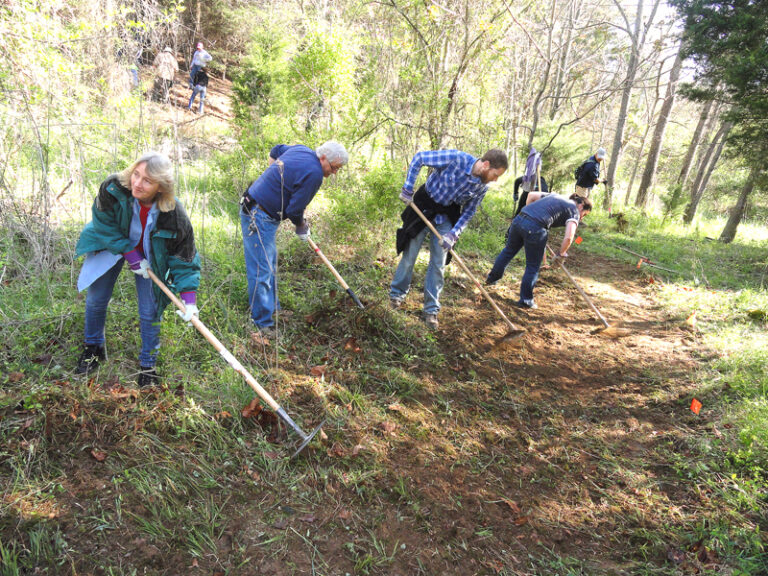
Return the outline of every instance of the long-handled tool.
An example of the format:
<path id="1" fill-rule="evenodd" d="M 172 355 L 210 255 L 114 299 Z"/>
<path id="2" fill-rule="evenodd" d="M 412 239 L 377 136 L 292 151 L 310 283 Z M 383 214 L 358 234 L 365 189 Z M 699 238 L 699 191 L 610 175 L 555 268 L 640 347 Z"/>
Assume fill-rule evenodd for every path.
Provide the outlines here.
<path id="1" fill-rule="evenodd" d="M 288 415 L 285 411 L 242 365 L 223 345 L 196 316 L 192 316 L 190 321 L 195 327 L 214 347 L 230 366 L 237 372 L 243 376 L 246 381 L 262 400 L 268 404 L 283 421 L 299 435 L 302 441 L 292 458 L 296 457 L 310 442 L 322 427 L 324 421 L 309 434 L 305 433 Z M 181 312 L 186 312 L 186 307 L 158 277 L 151 269 L 146 270 L 150 277 Z"/>
<path id="2" fill-rule="evenodd" d="M 547 247 L 553 259 L 558 261 L 560 266 L 577 289 L 581 296 L 604 325 L 604 328 L 597 330 L 600 334 L 615 338 L 625 336 L 631 334 L 629 329 L 611 326 L 589 297 L 579 285 L 571 274 L 567 269 L 562 261 L 548 245 Z"/>
<path id="3" fill-rule="evenodd" d="M 456 252 L 451 249 L 453 257 L 478 288 L 494 309 L 503 319 L 509 327 L 509 332 L 499 341 L 521 338 L 525 331 L 517 328 L 507 317 L 501 310 L 466 265 Z M 440 243 L 443 241 L 442 237 L 429 220 L 424 215 L 414 202 L 409 202 L 411 207 L 423 221 Z"/>
<path id="4" fill-rule="evenodd" d="M 310 246 L 330 270 L 338 282 L 345 290 L 359 308 L 364 309 L 364 306 L 357 296 L 351 289 L 317 245 L 311 238 L 306 238 Z"/>
<path id="5" fill-rule="evenodd" d="M 641 263 L 645 263 L 645 264 L 680 276 L 684 276 L 686 275 L 678 271 L 672 269 L 666 268 L 657 264 L 645 256 L 639 253 L 633 251 L 621 246 L 617 245 L 612 245 L 621 250 L 639 257 L 640 259 L 638 266 L 639 269 Z"/>

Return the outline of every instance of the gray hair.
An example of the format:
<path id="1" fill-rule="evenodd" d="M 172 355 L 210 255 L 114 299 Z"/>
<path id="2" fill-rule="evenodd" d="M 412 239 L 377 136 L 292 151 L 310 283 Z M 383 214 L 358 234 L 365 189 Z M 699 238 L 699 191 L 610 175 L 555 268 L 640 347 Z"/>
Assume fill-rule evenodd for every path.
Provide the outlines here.
<path id="1" fill-rule="evenodd" d="M 127 188 L 131 189 L 131 176 L 136 167 L 143 163 L 146 165 L 146 171 L 148 176 L 159 184 L 156 201 L 160 212 L 167 212 L 173 210 L 175 207 L 174 177 L 173 166 L 168 156 L 162 153 L 153 151 L 148 151 L 134 162 L 119 175 L 119 180 L 122 185 Z"/>
<path id="2" fill-rule="evenodd" d="M 338 142 L 330 140 L 319 146 L 315 151 L 318 157 L 325 156 L 329 163 L 337 162 L 341 162 L 341 165 L 346 165 L 349 160 L 349 156 L 344 146 Z"/>

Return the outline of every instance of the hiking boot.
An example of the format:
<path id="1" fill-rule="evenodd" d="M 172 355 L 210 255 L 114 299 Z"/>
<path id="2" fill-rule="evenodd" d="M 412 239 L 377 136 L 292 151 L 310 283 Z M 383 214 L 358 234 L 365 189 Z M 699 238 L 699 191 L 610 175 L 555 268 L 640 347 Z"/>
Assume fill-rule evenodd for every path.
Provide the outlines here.
<path id="1" fill-rule="evenodd" d="M 262 337 L 270 340 L 276 338 L 277 334 L 277 330 L 275 326 L 258 327 L 258 332 Z"/>
<path id="2" fill-rule="evenodd" d="M 403 306 L 404 302 L 404 298 L 400 298 L 390 297 L 390 308 L 394 310 L 398 310 L 399 309 Z"/>
<path id="3" fill-rule="evenodd" d="M 159 377 L 154 367 L 141 367 L 138 379 L 138 386 L 141 388 L 153 387 L 159 385 L 160 383 Z"/>
<path id="4" fill-rule="evenodd" d="M 526 309 L 538 309 L 537 305 L 534 301 L 530 301 L 530 303 L 525 302 L 527 301 L 520 300 L 516 302 L 513 304 L 519 308 Z"/>
<path id="5" fill-rule="evenodd" d="M 424 314 L 423 317 L 425 323 L 430 329 L 437 330 L 439 326 L 437 314 Z"/>
<path id="6" fill-rule="evenodd" d="M 102 345 L 86 345 L 79 358 L 75 370 L 74 369 L 75 374 L 86 374 L 95 369 L 98 368 L 100 361 L 105 359 L 105 351 Z"/>
<path id="7" fill-rule="evenodd" d="M 492 280 L 489 276 L 485 281 L 485 285 L 488 286 L 492 286 L 496 285 L 499 281 L 501 279 L 494 279 Z"/>

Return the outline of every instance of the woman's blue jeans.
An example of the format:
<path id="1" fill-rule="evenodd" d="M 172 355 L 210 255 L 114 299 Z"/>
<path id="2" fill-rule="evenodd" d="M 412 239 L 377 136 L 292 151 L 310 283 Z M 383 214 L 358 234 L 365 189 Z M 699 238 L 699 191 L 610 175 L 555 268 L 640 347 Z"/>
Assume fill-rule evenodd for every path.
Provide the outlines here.
<path id="1" fill-rule="evenodd" d="M 497 257 L 487 279 L 490 283 L 496 281 L 502 277 L 507 266 L 517 253 L 524 247 L 526 259 L 526 265 L 520 288 L 520 298 L 523 303 L 530 306 L 534 303 L 533 291 L 539 276 L 539 272 L 546 248 L 548 237 L 548 230 L 539 223 L 521 213 L 513 221 L 509 229 L 505 246 Z"/>
<path id="2" fill-rule="evenodd" d="M 105 328 L 107 309 L 112 296 L 115 284 L 125 261 L 121 258 L 117 263 L 88 287 L 86 298 L 85 331 L 85 344 L 103 346 L 105 342 Z M 146 279 L 138 275 L 134 275 L 138 302 L 139 322 L 142 344 L 139 359 L 141 367 L 151 367 L 155 365 L 160 342 L 160 321 L 156 321 L 157 307 L 153 291 L 153 284 L 151 279 Z"/>
<path id="3" fill-rule="evenodd" d="M 188 107 L 191 111 L 196 95 L 200 93 L 200 99 L 198 113 L 202 114 L 204 110 L 204 104 L 207 90 L 205 86 L 196 85 L 193 89 L 193 92 L 190 98 Z"/>
<path id="4" fill-rule="evenodd" d="M 279 307 L 276 282 L 277 256 L 276 241 L 276 234 L 280 221 L 272 218 L 260 209 L 254 207 L 249 214 L 242 210 L 240 211 L 248 289 L 248 300 L 253 322 L 258 327 L 269 327 L 274 325 L 273 314 Z"/>
<path id="5" fill-rule="evenodd" d="M 439 297 L 444 285 L 444 273 L 446 253 L 435 236 L 430 233 L 430 259 L 425 278 L 424 289 L 424 314 L 437 314 L 440 309 Z M 409 290 L 415 264 L 420 250 L 428 231 L 426 225 L 422 231 L 411 239 L 403 252 L 390 287 L 390 298 L 399 300 L 404 298 Z M 449 219 L 445 218 L 442 222 L 434 225 L 442 237 L 453 229 L 453 225 Z"/>

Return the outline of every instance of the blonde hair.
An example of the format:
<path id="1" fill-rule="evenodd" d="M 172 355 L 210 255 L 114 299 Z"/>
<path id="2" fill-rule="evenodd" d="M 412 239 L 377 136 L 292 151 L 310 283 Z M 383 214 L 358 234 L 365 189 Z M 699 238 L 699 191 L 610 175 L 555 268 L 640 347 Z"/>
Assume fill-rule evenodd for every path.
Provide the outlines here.
<path id="1" fill-rule="evenodd" d="M 143 163 L 146 165 L 147 176 L 159 184 L 158 192 L 155 198 L 158 208 L 162 212 L 167 212 L 172 211 L 176 205 L 174 186 L 174 181 L 173 166 L 167 155 L 158 152 L 150 151 L 145 153 L 126 169 L 120 173 L 118 179 L 123 186 L 129 189 L 131 188 L 131 176 L 137 166 Z"/>

